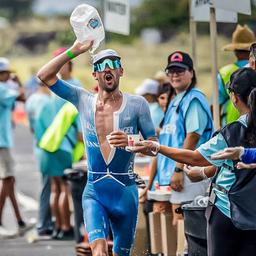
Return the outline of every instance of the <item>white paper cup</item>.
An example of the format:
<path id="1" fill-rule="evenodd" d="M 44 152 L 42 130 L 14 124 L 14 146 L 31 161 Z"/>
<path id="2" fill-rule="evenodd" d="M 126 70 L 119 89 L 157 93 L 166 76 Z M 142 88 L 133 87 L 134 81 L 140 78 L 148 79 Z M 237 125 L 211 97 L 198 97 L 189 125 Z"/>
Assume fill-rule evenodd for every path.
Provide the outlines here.
<path id="1" fill-rule="evenodd" d="M 128 137 L 128 147 L 134 147 L 136 143 L 140 141 L 140 134 L 129 134 Z"/>

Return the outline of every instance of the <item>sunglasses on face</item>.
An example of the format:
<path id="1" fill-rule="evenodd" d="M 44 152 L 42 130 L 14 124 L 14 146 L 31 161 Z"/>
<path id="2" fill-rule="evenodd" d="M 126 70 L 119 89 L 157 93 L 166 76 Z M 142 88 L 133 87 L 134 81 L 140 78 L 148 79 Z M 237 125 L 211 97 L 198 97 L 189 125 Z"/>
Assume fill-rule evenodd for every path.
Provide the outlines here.
<path id="1" fill-rule="evenodd" d="M 186 68 L 178 67 L 174 67 L 166 70 L 167 75 L 171 74 L 170 75 L 176 74 L 181 75 L 183 75 L 187 70 Z"/>
<path id="2" fill-rule="evenodd" d="M 105 59 L 105 60 L 99 63 L 95 63 L 93 66 L 93 71 L 96 72 L 103 72 L 107 67 L 111 69 L 116 69 L 121 68 L 121 61 L 118 59 L 113 60 L 111 59 Z"/>

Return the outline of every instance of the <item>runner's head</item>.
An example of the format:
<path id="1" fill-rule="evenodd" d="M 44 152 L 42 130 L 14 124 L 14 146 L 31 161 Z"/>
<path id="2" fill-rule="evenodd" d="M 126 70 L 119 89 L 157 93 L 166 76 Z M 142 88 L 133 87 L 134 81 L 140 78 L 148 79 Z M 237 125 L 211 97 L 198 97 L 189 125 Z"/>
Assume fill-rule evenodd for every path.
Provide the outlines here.
<path id="1" fill-rule="evenodd" d="M 121 63 L 121 58 L 119 54 L 115 51 L 111 49 L 105 49 L 107 50 L 103 50 L 96 54 L 92 56 L 93 71 L 93 75 L 95 79 L 99 81 L 99 87 L 103 90 L 108 92 L 112 92 L 116 90 L 118 88 L 119 84 L 119 80 L 120 78 L 123 74 L 123 69 Z"/>
<path id="2" fill-rule="evenodd" d="M 93 70 L 95 72 L 103 72 L 105 68 L 108 64 L 106 61 L 104 65 L 102 64 L 105 61 L 103 60 L 109 59 L 115 61 L 116 59 L 116 63 L 109 63 L 112 69 L 119 68 L 121 68 L 121 61 L 120 63 L 121 58 L 119 54 L 114 50 L 110 49 L 105 49 L 92 56 Z"/>

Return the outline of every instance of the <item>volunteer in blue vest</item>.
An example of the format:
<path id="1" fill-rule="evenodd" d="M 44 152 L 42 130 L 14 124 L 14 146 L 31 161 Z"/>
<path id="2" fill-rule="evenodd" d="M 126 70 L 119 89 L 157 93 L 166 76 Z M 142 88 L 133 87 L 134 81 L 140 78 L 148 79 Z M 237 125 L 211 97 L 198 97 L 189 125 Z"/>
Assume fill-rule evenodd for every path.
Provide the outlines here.
<path id="1" fill-rule="evenodd" d="M 175 91 L 176 95 L 171 101 L 166 112 L 159 138 L 160 143 L 164 145 L 179 148 L 194 149 L 211 138 L 213 127 L 212 119 L 209 105 L 205 96 L 201 91 L 196 88 L 196 74 L 193 66 L 193 62 L 189 54 L 177 50 L 168 56 L 168 62 L 165 70 L 168 76 L 170 82 Z M 155 180 L 162 186 L 171 184 L 172 190 L 171 200 L 173 211 L 173 225 L 177 225 L 177 220 L 183 217 L 174 210 L 180 207 L 181 203 L 193 200 L 197 195 L 204 195 L 209 183 L 206 179 L 196 185 L 192 183 L 183 172 L 183 164 L 174 161 L 160 154 L 157 158 L 157 171 Z"/>
<path id="2" fill-rule="evenodd" d="M 45 105 L 39 116 L 38 127 L 37 126 L 38 134 L 37 140 L 39 143 L 39 147 L 44 150 L 41 153 L 40 169 L 44 175 L 49 176 L 51 181 L 51 210 L 52 214 L 55 218 L 55 227 L 52 236 L 53 239 L 64 240 L 68 240 L 73 239 L 74 236 L 70 221 L 71 213 L 68 198 L 69 191 L 67 182 L 62 177 L 64 174 L 64 170 L 72 167 L 72 158 L 73 150 L 78 140 L 82 140 L 82 136 L 80 134 L 80 123 L 78 117 L 75 118 L 74 122 L 70 123 L 67 132 L 63 133 L 64 126 L 62 123 L 62 118 L 55 119 L 57 116 L 67 102 L 67 101 L 55 95 L 52 95 L 50 104 Z M 81 85 L 79 81 L 72 76 L 72 69 L 73 65 L 71 61 L 69 61 L 58 71 L 58 77 L 59 77 L 75 86 L 80 87 Z M 60 138 L 60 144 L 52 150 L 50 146 L 57 146 L 52 144 L 55 140 L 51 140 L 51 136 L 47 136 L 47 131 L 52 135 L 56 134 L 55 138 Z M 67 48 L 60 48 L 54 51 L 53 56 L 58 56 L 65 52 Z M 53 124 L 59 122 L 60 122 L 59 127 Z"/>
<path id="3" fill-rule="evenodd" d="M 225 86 L 229 80 L 232 73 L 238 69 L 244 67 L 248 64 L 249 54 L 250 45 L 256 41 L 255 35 L 253 31 L 246 25 L 242 26 L 238 24 L 235 30 L 232 35 L 232 43 L 229 44 L 223 47 L 223 51 L 233 51 L 236 57 L 236 62 L 227 65 L 219 69 L 218 77 L 217 77 L 219 92 L 219 102 L 221 109 L 221 127 L 238 119 L 239 115 L 238 111 L 236 109 L 233 105 Z"/>
<path id="4" fill-rule="evenodd" d="M 127 134 L 136 134 L 141 133 L 143 137 L 156 140 L 154 127 L 150 115 L 148 104 L 143 97 L 124 93 L 119 90 L 119 81 L 123 74 L 120 54 L 111 49 L 103 50 L 92 56 L 93 70 L 92 76 L 99 82 L 99 94 L 93 94 L 82 88 L 75 87 L 64 81 L 58 79 L 56 75 L 63 65 L 67 62 L 90 49 L 93 42 L 86 42 L 82 44 L 76 41 L 71 48 L 48 63 L 39 71 L 38 76 L 53 92 L 73 103 L 79 111 L 82 127 L 87 156 L 88 170 L 88 180 L 84 192 L 82 201 L 84 212 L 85 225 L 93 255 L 108 255 L 107 239 L 110 227 L 113 234 L 113 256 L 131 256 L 137 220 L 138 206 L 138 192 L 133 171 L 134 161 L 134 154 L 124 150 L 128 143 Z"/>
<path id="5" fill-rule="evenodd" d="M 30 129 L 34 136 L 34 141 L 33 150 L 38 162 L 41 160 L 40 156 L 41 150 L 38 146 L 39 141 L 35 139 L 38 138 L 37 122 L 41 112 L 45 105 L 49 104 L 50 100 L 50 92 L 48 88 L 37 79 L 37 85 L 35 86 L 36 90 L 29 96 L 25 104 L 25 107 L 28 117 Z M 52 234 L 53 226 L 53 222 L 50 207 L 50 196 L 51 190 L 49 177 L 41 172 L 42 176 L 42 186 L 40 194 L 39 203 L 39 207 L 37 227 L 37 231 L 39 236 L 50 235 Z M 39 167 L 41 165 L 38 163 Z"/>
<path id="6" fill-rule="evenodd" d="M 254 255 L 256 250 L 256 206 L 255 202 L 256 186 L 256 169 L 251 170 L 247 169 L 238 170 L 236 167 L 237 161 L 227 160 L 213 160 L 214 154 L 229 147 L 243 146 L 244 147 L 256 147 L 256 127 L 255 123 L 256 103 L 256 72 L 250 68 L 242 68 L 233 73 L 227 86 L 230 93 L 231 100 L 236 107 L 240 114 L 240 118 L 234 122 L 221 129 L 218 134 L 195 150 L 188 150 L 172 148 L 150 142 L 142 142 L 138 145 L 144 145 L 137 148 L 134 152 L 142 152 L 150 149 L 182 163 L 194 166 L 208 166 L 213 165 L 219 168 L 212 182 L 212 188 L 209 199 L 210 203 L 207 209 L 208 226 L 207 230 L 208 256 L 245 255 Z"/>
<path id="7" fill-rule="evenodd" d="M 14 89 L 12 88 L 13 84 L 16 84 L 16 79 L 12 78 L 16 76 L 11 70 L 10 67 L 10 63 L 8 59 L 1 57 L 0 60 L 0 178 L 1 182 L 0 191 L 0 236 L 6 234 L 6 230 L 2 227 L 2 215 L 5 203 L 8 196 L 13 207 L 18 227 L 18 231 L 22 234 L 31 227 L 30 225 L 25 223 L 20 213 L 15 194 L 15 182 L 14 161 L 11 155 L 11 149 L 13 146 L 13 142 L 11 117 L 13 108 L 16 100 L 23 98 L 22 92 L 19 94 L 19 87 Z"/>

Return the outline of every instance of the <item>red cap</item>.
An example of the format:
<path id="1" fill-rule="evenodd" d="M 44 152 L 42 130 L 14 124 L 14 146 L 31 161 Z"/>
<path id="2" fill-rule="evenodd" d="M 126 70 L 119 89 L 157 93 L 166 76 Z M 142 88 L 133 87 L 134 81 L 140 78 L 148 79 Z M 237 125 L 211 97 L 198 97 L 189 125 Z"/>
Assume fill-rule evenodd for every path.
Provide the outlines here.
<path id="1" fill-rule="evenodd" d="M 55 57 L 61 54 L 67 50 L 67 48 L 63 47 L 57 49 L 53 52 L 53 56 Z"/>

